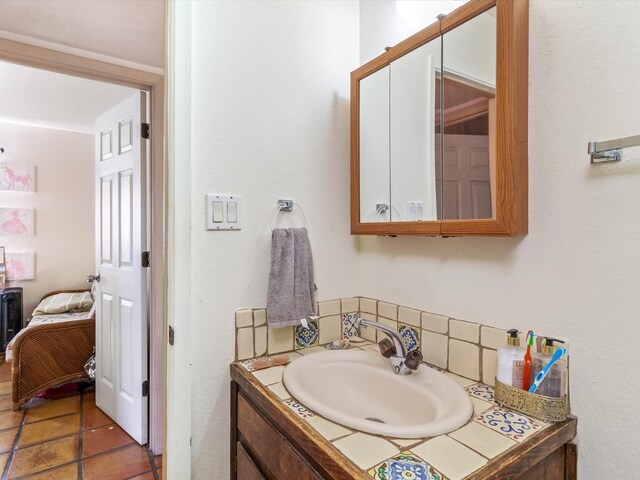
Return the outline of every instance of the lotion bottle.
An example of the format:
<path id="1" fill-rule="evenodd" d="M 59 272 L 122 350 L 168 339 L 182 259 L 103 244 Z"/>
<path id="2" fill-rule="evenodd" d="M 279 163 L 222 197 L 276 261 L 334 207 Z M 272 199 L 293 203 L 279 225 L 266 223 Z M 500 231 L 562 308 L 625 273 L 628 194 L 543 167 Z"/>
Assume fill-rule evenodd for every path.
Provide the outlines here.
<path id="1" fill-rule="evenodd" d="M 567 393 L 568 365 L 566 356 L 556 362 L 551 368 L 545 378 L 539 386 L 535 393 L 541 395 L 552 397 L 564 397 Z M 557 348 L 564 343 L 564 341 L 548 337 L 544 337 L 540 352 L 532 354 L 532 361 L 530 382 L 533 383 L 537 374 L 542 370 L 549 361 Z"/>
<path id="2" fill-rule="evenodd" d="M 508 335 L 507 340 L 507 344 L 498 348 L 497 355 L 498 356 L 496 377 L 502 384 L 522 389 L 523 387 L 523 376 L 525 349 L 520 347 L 520 340 L 517 329 L 512 329 L 507 331 Z"/>

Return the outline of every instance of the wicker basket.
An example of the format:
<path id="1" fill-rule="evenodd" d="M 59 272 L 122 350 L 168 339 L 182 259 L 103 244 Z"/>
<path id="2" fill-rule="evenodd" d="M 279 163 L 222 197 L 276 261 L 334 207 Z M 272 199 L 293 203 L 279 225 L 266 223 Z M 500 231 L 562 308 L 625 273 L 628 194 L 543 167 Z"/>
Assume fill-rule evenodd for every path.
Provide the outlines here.
<path id="1" fill-rule="evenodd" d="M 530 416 L 547 421 L 564 421 L 570 413 L 569 399 L 568 395 L 559 398 L 543 396 L 520 389 L 505 385 L 500 382 L 496 378 L 495 385 L 495 401 L 501 405 Z"/>

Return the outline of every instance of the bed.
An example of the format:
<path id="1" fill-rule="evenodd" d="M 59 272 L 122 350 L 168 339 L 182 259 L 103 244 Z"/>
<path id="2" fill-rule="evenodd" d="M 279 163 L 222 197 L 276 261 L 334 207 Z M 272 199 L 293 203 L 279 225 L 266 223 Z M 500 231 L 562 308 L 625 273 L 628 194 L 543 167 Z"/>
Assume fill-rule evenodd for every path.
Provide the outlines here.
<path id="1" fill-rule="evenodd" d="M 12 364 L 12 410 L 19 410 L 24 403 L 42 391 L 74 381 L 89 379 L 83 366 L 93 354 L 95 342 L 95 305 L 90 310 L 59 312 L 60 308 L 50 308 L 51 313 L 39 311 L 40 306 L 52 299 L 65 297 L 59 294 L 84 294 L 90 290 L 61 290 L 47 293 L 34 313 L 26 328 L 22 329 L 9 344 L 6 351 L 6 360 Z"/>

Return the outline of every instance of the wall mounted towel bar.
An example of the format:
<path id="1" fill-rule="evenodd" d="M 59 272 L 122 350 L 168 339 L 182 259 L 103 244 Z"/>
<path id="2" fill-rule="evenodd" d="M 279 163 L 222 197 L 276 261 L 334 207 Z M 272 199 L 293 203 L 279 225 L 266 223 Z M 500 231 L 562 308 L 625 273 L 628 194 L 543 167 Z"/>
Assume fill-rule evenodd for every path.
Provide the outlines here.
<path id="1" fill-rule="evenodd" d="M 621 154 L 620 149 L 640 145 L 640 135 L 631 136 L 607 141 L 599 142 L 594 141 L 588 143 L 588 153 L 591 158 L 591 163 L 601 163 L 619 161 L 621 160 Z"/>

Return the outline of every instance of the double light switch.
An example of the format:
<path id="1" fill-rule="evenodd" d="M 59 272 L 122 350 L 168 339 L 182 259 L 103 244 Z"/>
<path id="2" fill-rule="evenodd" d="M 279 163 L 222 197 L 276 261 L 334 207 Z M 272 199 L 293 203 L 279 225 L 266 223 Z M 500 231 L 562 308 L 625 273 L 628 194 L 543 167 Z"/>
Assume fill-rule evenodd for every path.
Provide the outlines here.
<path id="1" fill-rule="evenodd" d="M 241 230 L 240 215 L 240 196 L 236 195 L 228 195 L 206 194 L 206 226 L 207 230 Z"/>

